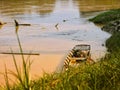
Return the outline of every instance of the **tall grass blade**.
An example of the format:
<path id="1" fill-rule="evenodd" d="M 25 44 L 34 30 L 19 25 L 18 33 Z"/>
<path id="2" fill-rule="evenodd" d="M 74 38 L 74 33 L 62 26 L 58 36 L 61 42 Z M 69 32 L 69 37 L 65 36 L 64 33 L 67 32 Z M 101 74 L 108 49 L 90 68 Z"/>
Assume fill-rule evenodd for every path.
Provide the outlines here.
<path id="1" fill-rule="evenodd" d="M 7 90 L 10 90 L 10 87 L 8 75 L 6 64 L 5 65 L 5 75 L 4 73 L 5 82 Z"/>
<path id="2" fill-rule="evenodd" d="M 25 88 L 22 78 L 21 73 L 20 75 L 20 70 L 18 68 L 14 54 L 12 54 L 15 67 L 17 74 L 16 74 L 13 72 L 10 73 L 15 76 L 19 81 L 24 88 Z M 12 49 L 11 52 L 13 53 Z"/>
<path id="3" fill-rule="evenodd" d="M 29 64 L 27 67 L 27 62 L 25 62 L 24 55 L 23 54 L 22 45 L 21 45 L 18 33 L 16 33 L 17 38 L 20 50 L 22 58 L 23 66 L 23 72 L 24 76 L 23 74 L 24 80 L 23 79 L 24 83 L 25 86 L 24 86 L 26 90 L 29 90 L 30 88 L 30 83 L 29 76 L 29 72 L 30 68 L 27 68 L 31 66 Z"/>

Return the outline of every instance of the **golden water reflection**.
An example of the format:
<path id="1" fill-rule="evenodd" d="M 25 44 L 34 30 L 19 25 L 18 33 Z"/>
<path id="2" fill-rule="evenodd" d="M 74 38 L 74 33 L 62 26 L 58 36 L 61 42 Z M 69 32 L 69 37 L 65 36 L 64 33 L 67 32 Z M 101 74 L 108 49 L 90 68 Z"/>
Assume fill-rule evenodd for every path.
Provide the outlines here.
<path id="1" fill-rule="evenodd" d="M 119 0 L 63 0 L 59 1 L 55 0 L 26 0 L 28 1 L 20 0 L 21 1 L 17 0 L 18 1 L 14 0 L 0 0 L 0 13 L 3 14 L 7 15 L 8 16 L 12 16 L 24 14 L 33 14 L 37 13 L 39 15 L 43 15 L 41 16 L 47 15 L 55 11 L 56 6 L 59 6 L 60 3 L 61 7 L 59 8 L 65 8 L 69 5 L 74 5 L 73 7 L 75 8 L 76 7 L 78 8 L 80 12 L 84 12 L 99 11 L 105 10 L 114 9 L 120 8 L 120 4 Z"/>
<path id="2" fill-rule="evenodd" d="M 34 14 L 35 13 L 43 15 L 48 14 L 52 12 L 53 12 L 55 5 L 56 0 L 26 0 L 28 1 L 24 0 L 0 0 L 0 10 L 1 8 L 0 12 L 3 14 L 7 15 L 8 16 L 12 16 L 12 17 L 16 15 L 27 14 Z"/>
<path id="3" fill-rule="evenodd" d="M 99 11 L 107 10 L 112 9 L 116 9 L 120 8 L 120 1 L 118 0 L 74 0 L 73 3 L 74 1 L 75 5 L 77 5 L 79 9 L 80 12 L 86 12 Z"/>

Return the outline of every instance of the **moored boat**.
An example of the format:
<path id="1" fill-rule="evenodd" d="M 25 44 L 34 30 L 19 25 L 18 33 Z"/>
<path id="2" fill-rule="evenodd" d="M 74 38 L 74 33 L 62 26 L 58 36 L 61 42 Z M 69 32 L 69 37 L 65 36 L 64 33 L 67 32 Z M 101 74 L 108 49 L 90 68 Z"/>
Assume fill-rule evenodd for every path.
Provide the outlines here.
<path id="1" fill-rule="evenodd" d="M 68 54 L 64 62 L 64 68 L 66 69 L 70 66 L 75 66 L 80 64 L 84 62 L 85 62 L 89 61 L 88 62 L 92 61 L 93 63 L 93 60 L 91 58 L 90 49 L 91 49 L 90 45 L 86 44 L 79 44 L 81 45 L 77 45 L 74 47 L 73 48 Z"/>

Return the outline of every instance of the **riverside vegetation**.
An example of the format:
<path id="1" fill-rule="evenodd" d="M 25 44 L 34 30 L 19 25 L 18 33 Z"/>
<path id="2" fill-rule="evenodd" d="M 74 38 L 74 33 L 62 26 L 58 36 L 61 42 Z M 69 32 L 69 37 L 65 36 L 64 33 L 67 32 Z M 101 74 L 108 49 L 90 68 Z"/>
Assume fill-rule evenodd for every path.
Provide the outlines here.
<path id="1" fill-rule="evenodd" d="M 120 88 L 120 42 L 119 37 L 120 39 L 120 33 L 119 31 L 115 31 L 115 32 L 112 32 L 112 34 L 110 38 L 106 41 L 106 46 L 108 49 L 108 51 L 109 53 L 105 55 L 106 56 L 102 58 L 101 61 L 96 62 L 95 64 L 91 64 L 91 65 L 86 63 L 85 65 L 73 68 L 71 66 L 67 71 L 63 72 L 57 73 L 56 72 L 51 74 L 44 73 L 43 76 L 35 80 L 30 80 L 29 77 L 30 62 L 29 60 L 29 64 L 26 63 L 24 59 L 24 57 L 22 54 L 23 61 L 23 75 L 19 70 L 16 64 L 15 59 L 13 54 L 13 57 L 14 61 L 17 72 L 17 74 L 12 73 L 12 75 L 16 76 L 16 77 L 18 80 L 18 82 L 12 85 L 13 86 L 9 85 L 8 76 L 9 73 L 6 68 L 5 70 L 5 74 L 4 74 L 6 82 L 6 86 L 2 87 L 1 88 L 1 89 L 6 90 L 119 90 Z M 120 10 L 111 10 L 107 12 L 105 12 L 103 13 L 90 20 L 94 22 L 101 23 L 105 26 L 109 24 L 114 21 L 119 20 L 120 16 Z M 21 52 L 22 53 L 22 49 L 20 44 L 19 43 Z M 112 30 L 114 31 L 114 29 Z M 108 30 L 107 32 L 109 32 Z M 18 40 L 19 42 L 19 39 Z"/>

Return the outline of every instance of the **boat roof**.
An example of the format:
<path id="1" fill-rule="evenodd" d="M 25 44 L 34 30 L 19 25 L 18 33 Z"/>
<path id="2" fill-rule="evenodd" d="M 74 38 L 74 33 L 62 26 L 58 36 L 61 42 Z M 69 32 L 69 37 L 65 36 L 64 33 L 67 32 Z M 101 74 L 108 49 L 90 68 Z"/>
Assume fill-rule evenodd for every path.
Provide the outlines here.
<path id="1" fill-rule="evenodd" d="M 72 49 L 77 50 L 90 50 L 90 45 L 86 44 L 80 44 L 78 45 L 77 45 Z"/>

